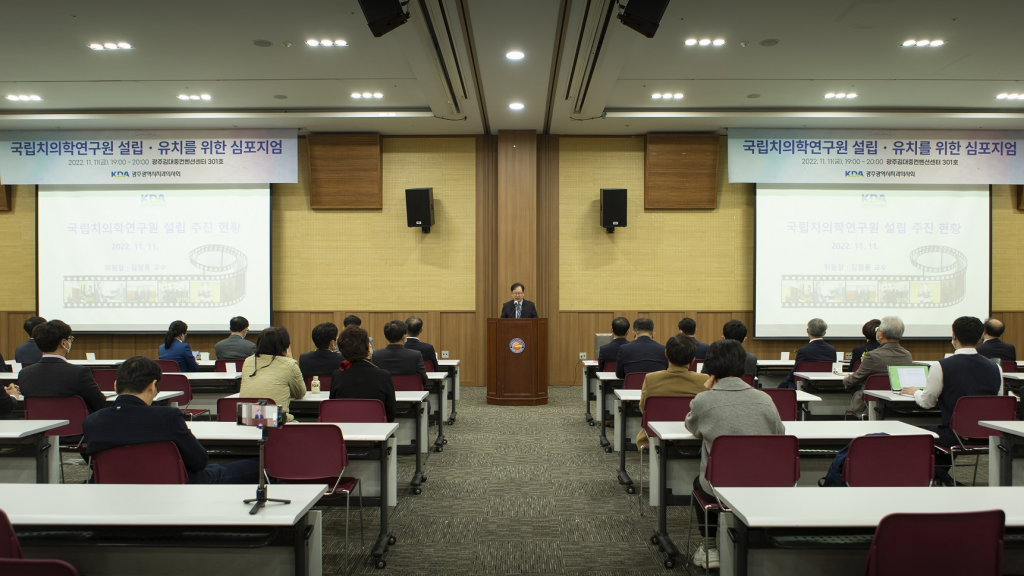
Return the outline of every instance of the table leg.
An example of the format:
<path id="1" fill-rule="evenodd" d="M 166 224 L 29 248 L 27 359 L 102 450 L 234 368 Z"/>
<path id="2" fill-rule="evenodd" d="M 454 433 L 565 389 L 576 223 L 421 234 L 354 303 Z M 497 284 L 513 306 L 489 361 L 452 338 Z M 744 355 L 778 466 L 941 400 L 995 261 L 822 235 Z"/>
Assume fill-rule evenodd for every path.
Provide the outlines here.
<path id="1" fill-rule="evenodd" d="M 748 572 L 748 528 L 740 518 L 736 515 L 736 527 L 735 532 L 736 536 L 735 557 L 734 567 L 736 576 L 746 576 Z"/>
<path id="2" fill-rule="evenodd" d="M 451 381 L 453 382 L 453 389 L 451 393 L 451 412 L 447 422 L 450 426 L 454 424 L 457 416 L 456 404 L 459 394 L 459 378 L 458 367 L 456 366 L 453 371 L 449 373 L 451 377 Z"/>
<path id="3" fill-rule="evenodd" d="M 582 368 L 582 381 L 583 397 L 585 408 L 585 421 L 592 426 L 594 421 L 590 409 L 590 382 L 588 378 L 588 372 L 587 367 L 585 364 Z"/>
<path id="4" fill-rule="evenodd" d="M 386 440 L 380 443 L 380 532 L 370 555 L 375 559 L 375 564 L 379 569 L 386 566 L 383 556 L 387 551 L 389 545 L 394 544 L 396 540 L 388 525 L 388 517 L 389 483 L 388 479 L 389 461 L 389 448 Z"/>
<path id="5" fill-rule="evenodd" d="M 626 414 L 627 402 L 617 401 L 618 407 L 618 414 L 616 422 L 618 429 L 619 448 L 620 458 L 620 467 L 618 471 L 618 480 L 620 484 L 627 486 L 627 493 L 631 494 L 635 493 L 632 481 L 626 470 L 626 448 L 627 444 L 626 437 L 626 424 L 627 416 Z"/>
<path id="6" fill-rule="evenodd" d="M 1013 486 L 1013 440 L 1006 436 L 989 436 L 989 470 L 990 486 Z"/>
<path id="7" fill-rule="evenodd" d="M 51 453 L 51 447 L 50 438 L 44 434 L 39 434 L 36 438 L 36 484 L 45 484 L 49 483 L 50 472 L 49 468 L 50 466 L 49 457 Z M 59 447 L 57 450 L 57 457 L 59 460 Z"/>
<path id="8" fill-rule="evenodd" d="M 600 421 L 600 435 L 599 442 L 600 446 L 604 448 L 606 452 L 612 452 L 611 444 L 607 438 L 606 431 L 604 410 L 605 390 L 605 384 L 602 380 L 598 385 L 598 417 Z"/>
<path id="9" fill-rule="evenodd" d="M 651 539 L 652 543 L 658 544 L 668 557 L 665 563 L 670 569 L 674 562 L 674 558 L 679 555 L 679 552 L 668 534 L 667 527 L 667 510 L 669 497 L 667 485 L 668 454 L 671 449 L 671 442 L 663 442 L 655 448 L 659 461 L 659 475 L 661 495 L 659 503 L 659 520 L 658 529 Z"/>
<path id="10" fill-rule="evenodd" d="M 880 409 L 882 400 L 878 400 L 876 401 L 872 401 L 866 402 L 867 407 L 868 419 L 869 421 L 873 421 L 880 420 L 878 413 Z"/>
<path id="11" fill-rule="evenodd" d="M 443 412 L 439 406 L 438 415 L 438 435 L 434 443 L 434 445 L 436 452 L 443 452 L 443 447 L 447 442 L 444 435 L 443 429 L 444 421 Z M 440 389 L 438 393 L 438 397 L 441 402 L 446 402 L 447 388 L 445 385 L 446 380 L 442 380 L 438 385 Z"/>
<path id="12" fill-rule="evenodd" d="M 411 483 L 413 495 L 422 493 L 421 485 L 426 479 L 422 472 L 421 463 L 421 428 L 423 415 L 426 404 L 421 402 L 415 407 L 416 417 L 414 440 L 415 452 L 415 471 Z"/>
<path id="13" fill-rule="evenodd" d="M 307 554 L 307 539 L 306 535 L 308 522 L 307 521 L 307 514 L 302 514 L 294 526 L 295 533 L 294 536 L 294 550 L 295 576 L 308 576 L 309 570 Z"/>

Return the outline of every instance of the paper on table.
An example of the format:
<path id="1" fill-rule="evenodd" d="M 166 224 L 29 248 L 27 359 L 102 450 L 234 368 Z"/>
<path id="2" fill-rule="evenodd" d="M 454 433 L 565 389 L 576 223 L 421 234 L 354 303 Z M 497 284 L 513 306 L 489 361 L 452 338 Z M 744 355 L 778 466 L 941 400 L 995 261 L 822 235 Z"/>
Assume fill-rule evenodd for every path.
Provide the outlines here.
<path id="1" fill-rule="evenodd" d="M 837 362 L 833 363 L 833 373 L 838 374 L 842 372 L 843 367 L 843 363 L 841 362 Z"/>
<path id="2" fill-rule="evenodd" d="M 791 358 L 789 358 L 790 354 L 789 352 L 781 352 L 780 357 L 781 361 L 787 361 Z"/>
<path id="3" fill-rule="evenodd" d="M 836 362 L 843 362 L 845 353 L 837 350 L 836 355 Z"/>
<path id="4" fill-rule="evenodd" d="M 226 373 L 232 373 L 230 374 L 236 373 L 236 364 L 233 362 L 227 362 L 225 365 Z"/>
<path id="5" fill-rule="evenodd" d="M 16 362 L 12 362 L 10 365 L 13 373 L 19 373 L 22 368 L 22 364 Z"/>
<path id="6" fill-rule="evenodd" d="M 201 352 L 200 355 L 202 361 L 209 361 L 210 357 L 210 353 L 208 352 Z"/>
<path id="7" fill-rule="evenodd" d="M 703 363 L 698 363 L 696 366 L 696 372 L 698 373 L 702 373 Z"/>
<path id="8" fill-rule="evenodd" d="M 87 353 L 86 354 L 86 359 L 92 361 L 96 360 L 96 356 L 95 353 L 89 352 Z"/>
<path id="9" fill-rule="evenodd" d="M 926 386 L 927 378 L 923 369 L 915 367 L 913 368 L 909 367 L 907 368 L 897 368 L 896 370 L 901 387 L 915 387 L 922 388 Z"/>

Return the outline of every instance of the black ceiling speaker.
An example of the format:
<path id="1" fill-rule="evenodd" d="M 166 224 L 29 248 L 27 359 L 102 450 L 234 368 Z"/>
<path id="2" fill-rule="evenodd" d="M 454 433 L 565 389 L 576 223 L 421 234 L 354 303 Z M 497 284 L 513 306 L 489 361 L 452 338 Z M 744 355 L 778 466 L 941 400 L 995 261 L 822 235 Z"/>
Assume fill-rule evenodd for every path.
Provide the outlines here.
<path id="1" fill-rule="evenodd" d="M 627 189 L 601 189 L 600 200 L 600 224 L 610 233 L 614 233 L 616 227 L 627 227 Z"/>
<path id="2" fill-rule="evenodd" d="M 410 16 L 404 9 L 400 0 L 359 0 L 359 4 L 369 27 L 374 37 L 380 37 L 407 22 Z"/>
<path id="3" fill-rule="evenodd" d="M 660 22 L 670 0 L 630 0 L 617 16 L 623 24 L 649 38 L 653 38 L 659 27 Z"/>
<path id="4" fill-rule="evenodd" d="M 429 188 L 406 189 L 406 196 L 407 218 L 408 227 L 418 227 L 422 228 L 423 233 L 429 233 L 431 228 L 435 223 L 434 216 L 433 193 L 433 187 Z"/>

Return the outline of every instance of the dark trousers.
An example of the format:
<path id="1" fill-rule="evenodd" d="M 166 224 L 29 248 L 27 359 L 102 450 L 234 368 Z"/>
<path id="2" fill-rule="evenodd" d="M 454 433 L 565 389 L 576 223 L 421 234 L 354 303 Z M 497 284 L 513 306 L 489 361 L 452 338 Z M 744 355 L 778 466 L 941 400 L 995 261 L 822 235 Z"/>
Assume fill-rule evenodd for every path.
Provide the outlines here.
<path id="1" fill-rule="evenodd" d="M 952 429 L 940 425 L 938 426 L 923 426 L 923 428 L 939 435 L 934 441 L 935 445 L 948 448 L 960 445 Z M 936 451 L 935 460 L 935 472 L 934 476 L 938 478 L 948 474 L 952 463 L 952 459 L 950 455 Z"/>
<path id="2" fill-rule="evenodd" d="M 190 473 L 188 483 L 193 484 L 257 484 L 259 480 L 259 459 L 247 459 L 225 464 L 210 464 L 205 468 L 195 473 Z"/>
<path id="3" fill-rule="evenodd" d="M 718 517 L 718 513 L 712 512 L 706 512 L 698 503 L 695 507 L 696 511 L 696 516 L 699 523 L 699 529 L 702 536 L 712 540 L 717 536 Z M 694 481 L 694 491 L 701 496 L 701 498 L 710 503 L 718 503 L 717 498 L 703 490 L 700 484 L 698 475 Z M 708 523 L 708 527 L 705 531 L 705 523 Z"/>

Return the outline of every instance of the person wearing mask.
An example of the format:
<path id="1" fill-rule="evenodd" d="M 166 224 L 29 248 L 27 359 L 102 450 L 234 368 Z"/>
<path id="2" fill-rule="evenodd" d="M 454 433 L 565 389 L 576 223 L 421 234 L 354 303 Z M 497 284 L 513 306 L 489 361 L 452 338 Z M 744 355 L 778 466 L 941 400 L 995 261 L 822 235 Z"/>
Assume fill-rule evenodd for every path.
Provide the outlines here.
<path id="1" fill-rule="evenodd" d="M 42 353 L 31 334 L 36 326 L 47 323 L 44 318 L 37 316 L 33 316 L 25 321 L 23 328 L 29 336 L 30 339 L 18 346 L 15 352 L 15 362 L 19 363 L 25 366 L 39 362 L 42 356 Z"/>
<path id="2" fill-rule="evenodd" d="M 87 367 L 68 363 L 66 357 L 71 349 L 74 338 L 71 327 L 61 320 L 52 320 L 36 327 L 33 331 L 33 338 L 43 353 L 40 361 L 21 370 L 18 375 L 18 386 L 24 398 L 45 397 L 58 397 L 81 396 L 91 413 L 106 407 L 106 399 L 93 377 L 91 370 Z"/>
<path id="3" fill-rule="evenodd" d="M 162 360 L 172 360 L 177 363 L 181 372 L 193 372 L 198 371 L 199 367 L 191 348 L 185 341 L 187 336 L 188 327 L 186 323 L 180 320 L 176 320 L 170 324 L 163 344 L 158 349 L 158 357 Z"/>
<path id="4" fill-rule="evenodd" d="M 321 381 L 329 378 L 344 359 L 343 355 L 338 352 L 338 329 L 336 325 L 330 322 L 320 324 L 313 328 L 311 336 L 316 349 L 299 356 L 299 368 L 304 378 L 315 376 L 322 377 Z"/>

